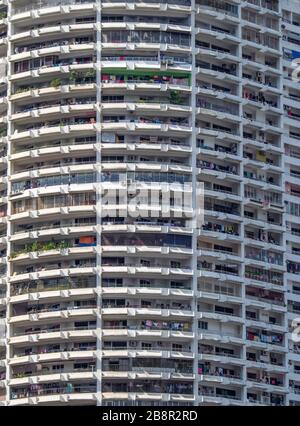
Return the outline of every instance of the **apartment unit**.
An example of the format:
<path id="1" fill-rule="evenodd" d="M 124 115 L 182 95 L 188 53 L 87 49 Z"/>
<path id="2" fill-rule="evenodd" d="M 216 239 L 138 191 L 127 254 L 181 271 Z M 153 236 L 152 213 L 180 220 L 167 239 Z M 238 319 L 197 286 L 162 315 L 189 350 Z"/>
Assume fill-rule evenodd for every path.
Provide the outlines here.
<path id="1" fill-rule="evenodd" d="M 0 293 L 0 405 L 101 405 L 105 406 L 298 405 L 300 400 L 300 344 L 294 341 L 292 333 L 300 307 L 300 151 L 300 87 L 295 76 L 295 59 L 300 58 L 300 2 L 283 0 L 127 0 L 10 0 L 0 2 Z M 124 187 L 135 200 L 141 190 L 156 192 L 155 203 L 141 197 L 136 215 L 123 214 L 129 202 L 124 195 Z M 204 187 L 204 219 L 199 227 L 192 219 L 197 204 L 196 188 Z M 191 209 L 177 203 L 183 194 L 191 199 Z M 168 210 L 164 209 L 165 194 L 169 196 Z"/>

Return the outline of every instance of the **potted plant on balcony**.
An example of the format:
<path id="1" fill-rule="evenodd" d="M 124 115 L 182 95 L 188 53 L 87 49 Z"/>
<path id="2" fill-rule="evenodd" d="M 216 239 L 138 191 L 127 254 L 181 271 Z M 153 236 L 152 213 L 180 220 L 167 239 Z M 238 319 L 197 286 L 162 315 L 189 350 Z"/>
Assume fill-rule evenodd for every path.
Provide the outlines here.
<path id="1" fill-rule="evenodd" d="M 70 247 L 70 245 L 68 241 L 63 241 L 65 240 L 61 241 L 58 244 L 58 248 L 62 250 L 66 249 Z"/>
<path id="2" fill-rule="evenodd" d="M 170 94 L 170 103 L 173 104 L 179 105 L 182 104 L 183 100 L 181 95 L 180 92 L 176 91 L 171 91 Z"/>
<path id="3" fill-rule="evenodd" d="M 70 73 L 69 77 L 69 81 L 71 84 L 75 84 L 78 77 L 78 73 L 74 70 L 73 69 Z"/>
<path id="4" fill-rule="evenodd" d="M 56 89 L 61 86 L 61 79 L 57 78 L 54 78 L 51 82 L 51 87 L 55 88 Z"/>
<path id="5" fill-rule="evenodd" d="M 86 71 L 85 76 L 85 80 L 88 82 L 95 82 L 96 76 L 96 71 L 95 69 L 91 69 L 91 70 Z"/>

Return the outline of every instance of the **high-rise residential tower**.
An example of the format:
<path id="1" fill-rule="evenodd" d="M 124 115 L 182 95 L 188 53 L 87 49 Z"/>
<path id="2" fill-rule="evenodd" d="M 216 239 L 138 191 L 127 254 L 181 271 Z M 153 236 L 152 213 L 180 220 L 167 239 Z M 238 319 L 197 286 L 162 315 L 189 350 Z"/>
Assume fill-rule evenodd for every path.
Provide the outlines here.
<path id="1" fill-rule="evenodd" d="M 283 72 L 284 95 L 283 104 L 284 120 L 284 137 L 283 141 L 284 147 L 285 198 L 286 230 L 286 257 L 287 275 L 286 275 L 289 331 L 288 355 L 289 381 L 289 405 L 300 405 L 300 340 L 297 336 L 295 341 L 291 333 L 296 328 L 298 323 L 300 324 L 300 222 L 300 142 L 300 70 L 299 66 L 300 62 L 300 3 L 295 0 L 282 2 L 282 16 Z"/>
<path id="2" fill-rule="evenodd" d="M 105 406 L 300 405 L 300 343 L 292 332 L 300 318 L 300 152 L 300 73 L 296 72 L 300 55 L 300 2 L 284 0 L 40 0 L 0 0 L 0 405 L 101 405 Z M 204 188 L 204 218 L 194 221 L 198 188 Z M 138 199 L 130 215 L 127 206 Z M 180 203 L 185 196 L 190 201 L 189 207 Z"/>

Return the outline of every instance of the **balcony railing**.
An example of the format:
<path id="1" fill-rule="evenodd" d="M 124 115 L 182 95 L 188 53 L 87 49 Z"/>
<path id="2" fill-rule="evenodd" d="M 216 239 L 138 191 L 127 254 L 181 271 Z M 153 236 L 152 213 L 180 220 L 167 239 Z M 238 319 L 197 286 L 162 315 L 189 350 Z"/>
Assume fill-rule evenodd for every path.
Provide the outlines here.
<path id="1" fill-rule="evenodd" d="M 66 371 L 63 370 L 65 369 L 55 370 L 50 370 L 48 366 L 46 367 L 40 371 L 34 370 L 30 370 L 20 371 L 12 374 L 12 378 L 17 378 L 34 377 L 46 375 L 59 374 L 66 373 L 70 374 L 71 373 L 76 373 L 81 372 L 88 373 L 92 373 L 96 370 L 96 366 L 92 366 L 88 366 L 87 368 L 78 368 L 74 367 L 73 369 Z"/>
<path id="2" fill-rule="evenodd" d="M 40 327 L 27 329 L 23 331 L 20 331 L 16 332 L 12 335 L 17 336 L 23 336 L 35 334 L 40 334 L 51 333 L 59 332 L 80 331 L 87 331 L 87 330 L 91 331 L 96 330 L 95 324 L 94 326 L 82 326 L 74 327 L 66 328 L 68 327 L 61 328 L 59 324 L 49 328 L 38 328 Z"/>
<path id="3" fill-rule="evenodd" d="M 88 386 L 86 385 L 72 385 L 71 383 L 63 387 L 43 387 L 43 385 L 33 385 L 28 389 L 19 390 L 11 392 L 11 398 L 16 399 L 34 397 L 41 396 L 65 394 L 84 393 L 94 393 L 98 391 L 95 385 Z"/>
<path id="4" fill-rule="evenodd" d="M 78 347 L 73 346 L 69 347 L 60 348 L 54 347 L 55 348 L 48 347 L 46 346 L 37 348 L 37 347 L 30 348 L 30 350 L 25 350 L 22 352 L 17 352 L 15 353 L 13 358 L 16 359 L 20 357 L 35 355 L 46 354 L 60 353 L 69 352 L 79 352 L 84 351 L 82 352 L 91 351 L 95 351 L 97 350 L 97 346 L 96 344 L 94 345 L 88 345 L 85 347 L 82 345 Z"/>
<path id="5" fill-rule="evenodd" d="M 18 315 L 19 316 L 35 314 L 44 313 L 56 312 L 69 311 L 75 311 L 87 309 L 93 309 L 97 308 L 97 304 L 96 303 L 92 303 L 75 306 L 62 306 L 61 307 L 59 303 L 55 306 L 43 307 L 35 306 L 28 308 L 27 311 L 23 312 L 14 313 L 11 315 L 18 319 Z"/>

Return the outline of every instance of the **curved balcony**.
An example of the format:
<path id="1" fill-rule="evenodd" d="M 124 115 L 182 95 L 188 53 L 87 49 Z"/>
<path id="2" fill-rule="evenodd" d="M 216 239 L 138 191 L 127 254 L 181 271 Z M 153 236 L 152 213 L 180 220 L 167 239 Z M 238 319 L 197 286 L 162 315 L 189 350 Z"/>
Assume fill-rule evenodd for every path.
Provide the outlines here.
<path id="1" fill-rule="evenodd" d="M 51 326 L 44 325 L 36 327 L 32 326 L 28 328 L 23 331 L 14 332 L 14 335 L 8 339 L 10 344 L 16 345 L 25 344 L 30 344 L 36 342 L 42 343 L 63 342 L 70 341 L 73 339 L 88 339 L 95 338 L 96 336 L 95 320 L 91 320 L 93 321 L 88 321 L 88 325 L 84 326 L 74 326 L 67 322 L 65 326 L 61 327 L 60 322 L 59 324 L 55 323 Z"/>
<path id="2" fill-rule="evenodd" d="M 29 224 L 22 224 L 19 229 L 15 231 L 11 237 L 11 241 L 17 242 L 24 241 L 29 241 L 34 237 L 38 238 L 39 237 L 43 238 L 49 236 L 53 237 L 58 236 L 65 235 L 66 237 L 71 236 L 80 236 L 82 233 L 87 235 L 96 234 L 96 217 L 90 221 L 91 225 L 86 225 L 78 219 L 78 223 L 72 221 L 68 224 L 63 224 L 59 222 L 49 223 L 42 222 L 40 225 L 37 221 L 37 225 Z"/>
<path id="3" fill-rule="evenodd" d="M 74 405 L 79 404 L 91 404 L 96 405 L 96 385 L 84 385 L 67 383 L 66 385 L 61 385 L 57 382 L 56 386 L 52 385 L 31 385 L 30 387 L 17 389 L 11 391 L 10 401 L 9 406 L 19 405 L 46 404 L 51 404 L 64 403 L 62 404 L 70 403 Z"/>
<path id="4" fill-rule="evenodd" d="M 89 70 L 84 73 L 78 73 L 78 78 L 76 73 L 70 73 L 69 80 L 54 79 L 47 83 L 35 86 L 30 84 L 22 86 L 15 90 L 14 94 L 10 95 L 10 100 L 17 104 L 32 99 L 42 101 L 44 101 L 59 94 L 63 95 L 67 93 L 71 94 L 75 96 L 83 93 L 85 94 L 96 93 L 95 70 Z M 75 78 L 75 81 L 70 78 Z"/>
<path id="5" fill-rule="evenodd" d="M 217 264 L 210 263 L 206 261 L 202 261 L 202 262 L 198 264 L 198 276 L 203 277 L 221 279 L 222 281 L 239 282 L 244 281 L 240 274 L 239 270 L 238 265 L 234 264 L 230 265 L 226 264 Z"/>
<path id="6" fill-rule="evenodd" d="M 191 331 L 183 331 L 184 323 L 180 322 L 176 322 L 167 324 L 165 328 L 151 328 L 146 326 L 146 320 L 144 325 L 138 327 L 133 325 L 132 329 L 123 326 L 111 328 L 108 326 L 102 330 L 102 335 L 104 339 L 109 338 L 107 337 L 130 338 L 141 339 L 146 338 L 175 339 L 179 341 L 191 340 L 194 338 L 194 334 Z M 157 324 L 161 327 L 163 327 L 163 323 L 158 322 L 154 323 Z M 178 331 L 178 326 L 182 326 L 182 330 Z M 149 324 L 153 322 L 152 320 L 147 320 Z M 190 326 L 185 329 L 189 330 Z M 170 327 L 176 327 L 173 329 Z"/>
<path id="7" fill-rule="evenodd" d="M 27 325 L 34 321 L 38 321 L 41 325 L 49 320 L 60 320 L 62 321 L 70 319 L 79 319 L 83 320 L 90 319 L 96 316 L 96 306 L 94 303 L 83 308 L 78 307 L 66 308 L 68 309 L 53 307 L 52 308 L 49 306 L 39 310 L 31 310 L 29 314 L 13 316 L 10 319 L 10 323 L 18 325 L 18 323 L 22 323 L 22 325 Z"/>
<path id="8" fill-rule="evenodd" d="M 158 118 L 148 119 L 145 121 L 141 116 L 132 121 L 124 119 L 120 121 L 117 116 L 112 122 L 105 121 L 102 125 L 96 124 L 93 116 L 92 118 L 76 121 L 63 122 L 47 126 L 40 125 L 39 127 L 14 133 L 11 137 L 12 142 L 32 142 L 44 138 L 50 137 L 59 138 L 63 134 L 70 137 L 74 136 L 94 134 L 98 130 L 102 130 L 103 132 L 122 131 L 129 134 L 144 134 L 149 132 L 149 134 L 174 137 L 187 137 L 191 132 L 191 128 L 188 124 L 177 119 L 162 120 Z"/>
<path id="9" fill-rule="evenodd" d="M 13 22 L 29 21 L 35 18 L 50 15 L 56 18 L 56 15 L 65 14 L 69 16 L 71 14 L 80 15 L 89 14 L 95 10 L 95 0 L 69 0 L 62 3 L 60 0 L 52 1 L 51 8 L 46 2 L 42 3 L 41 2 L 14 8 Z M 162 13 L 183 14 L 187 15 L 191 9 L 191 4 L 189 0 L 152 0 L 146 4 L 129 0 L 129 1 L 118 2 L 112 1 L 104 1 L 102 4 L 102 8 L 106 11 L 119 11 L 121 12 L 127 9 L 128 5 L 130 5 L 132 9 L 138 12 L 151 11 L 149 12 L 160 11 Z"/>
<path id="10" fill-rule="evenodd" d="M 207 350 L 207 348 L 204 353 L 199 353 L 198 356 L 198 360 L 201 361 L 210 362 L 214 362 L 218 364 L 223 364 L 229 366 L 243 366 L 244 364 L 244 359 L 240 356 L 236 354 L 232 353 L 228 354 L 220 352 L 215 352 L 211 349 Z"/>
<path id="11" fill-rule="evenodd" d="M 77 283 L 74 279 L 74 282 L 58 278 L 56 281 L 58 284 L 51 284 L 51 281 L 44 284 L 39 282 L 32 282 L 13 286 L 11 290 L 11 295 L 10 300 L 12 304 L 26 302 L 37 302 L 40 300 L 43 304 L 45 300 L 55 302 L 64 301 L 66 298 L 73 299 L 77 297 L 81 297 L 85 299 L 95 297 L 96 293 L 96 286 L 92 279 L 89 283 L 84 281 Z M 32 313 L 37 313 L 33 311 Z"/>
<path id="12" fill-rule="evenodd" d="M 160 9 L 162 4 L 168 7 L 163 7 L 163 9 L 165 9 L 170 8 L 170 9 L 174 8 L 174 10 L 180 9 L 184 10 L 189 11 L 191 3 L 190 0 L 150 0 L 148 6 L 151 10 L 152 7 L 156 9 L 159 4 Z M 104 0 L 103 3 L 104 7 L 110 8 L 111 7 L 119 7 L 119 1 L 115 0 L 109 1 L 111 0 Z M 144 4 L 139 4 L 140 2 L 136 0 L 131 0 L 127 1 L 121 2 L 123 8 L 123 5 L 132 4 L 133 4 L 139 9 L 143 10 Z M 148 10 L 148 8 L 145 9 Z"/>
<path id="13" fill-rule="evenodd" d="M 61 160 L 57 160 L 57 157 L 53 156 L 56 160 L 50 160 L 49 152 L 47 152 L 49 161 L 44 161 L 42 166 L 33 164 L 28 166 L 28 160 L 25 162 L 23 167 L 17 163 L 15 173 L 12 173 L 11 178 L 13 182 L 20 179 L 28 179 L 58 174 L 80 172 L 95 170 L 95 171 L 100 170 L 104 173 L 103 182 L 108 181 L 109 172 L 119 171 L 124 173 L 129 172 L 147 172 L 149 171 L 177 173 L 182 172 L 184 175 L 192 173 L 192 168 L 184 163 L 172 164 L 172 162 L 147 161 L 143 162 L 137 158 L 132 160 L 120 157 L 110 159 L 109 156 L 107 161 L 102 161 L 100 165 L 97 164 L 95 152 L 92 152 L 93 156 L 85 157 L 81 153 L 81 157 L 73 159 L 69 157 Z M 118 161 L 123 160 L 122 163 Z M 34 159 L 36 160 L 36 155 Z"/>
<path id="14" fill-rule="evenodd" d="M 11 81 L 18 83 L 22 83 L 23 80 L 27 81 L 31 80 L 35 81 L 36 78 L 41 77 L 46 78 L 44 77 L 52 78 L 52 83 L 53 87 L 59 87 L 60 83 L 59 77 L 64 74 L 69 75 L 73 71 L 85 71 L 92 70 L 96 69 L 95 63 L 97 58 L 90 56 L 87 61 L 80 58 L 75 58 L 67 60 L 59 60 L 55 62 L 49 63 L 47 62 L 36 65 L 32 64 L 23 68 L 19 64 L 19 69 L 17 68 L 15 73 L 11 74 Z"/>
<path id="15" fill-rule="evenodd" d="M 20 366 L 15 375 L 17 379 L 25 377 L 23 368 L 29 364 L 33 364 L 51 362 L 57 362 L 84 360 L 96 359 L 96 343 L 92 345 L 78 342 L 76 347 L 74 343 L 64 344 L 58 350 L 56 345 L 33 346 L 29 349 L 22 350 L 18 350 L 9 361 L 10 366 Z"/>
<path id="16" fill-rule="evenodd" d="M 247 379 L 247 388 L 253 390 L 262 390 L 265 392 L 269 391 L 270 392 L 275 392 L 281 394 L 286 394 L 289 392 L 287 388 L 283 383 L 283 382 L 275 378 L 267 377 L 261 378 L 261 379 L 258 377 L 249 379 L 249 376 Z"/>
<path id="17" fill-rule="evenodd" d="M 243 406 L 245 405 L 243 400 L 242 397 L 234 396 L 219 394 L 218 394 L 212 389 L 213 390 L 208 390 L 200 391 L 199 396 L 199 405 L 204 405 L 233 406 Z"/>
<path id="18" fill-rule="evenodd" d="M 39 265 L 33 272 L 20 271 L 20 273 L 17 273 L 10 277 L 10 283 L 18 283 L 26 281 L 34 281 L 42 279 L 51 278 L 55 278 L 63 276 L 68 277 L 93 275 L 96 274 L 96 265 L 95 260 L 87 259 L 80 259 L 78 263 L 71 263 L 68 268 L 61 268 L 58 263 L 50 264 L 47 269 L 44 265 Z"/>
<path id="19" fill-rule="evenodd" d="M 214 343 L 218 342 L 219 343 L 224 343 L 229 344 L 227 343 L 238 345 L 243 345 L 244 342 L 241 333 L 235 333 L 218 331 L 210 330 L 210 329 L 206 331 L 199 329 L 198 332 L 198 341 L 203 342 L 208 343 L 206 342 Z"/>
<path id="20" fill-rule="evenodd" d="M 41 57 L 51 55 L 74 54 L 79 54 L 82 52 L 91 54 L 95 49 L 95 42 L 83 43 L 78 43 L 70 41 L 70 44 L 61 41 L 56 43 L 52 42 L 45 43 L 45 48 L 41 43 L 41 47 L 33 48 L 32 50 L 29 48 L 25 50 L 25 47 L 22 53 L 15 53 L 10 56 L 10 61 L 13 62 L 28 60 L 37 57 Z"/>
<path id="21" fill-rule="evenodd" d="M 209 0 L 207 1 L 203 1 L 199 0 L 201 1 L 196 2 L 196 10 L 197 14 L 203 13 L 208 18 L 213 17 L 218 20 L 222 20 L 223 19 L 227 22 L 238 24 L 239 22 L 239 13 L 237 5 L 229 8 L 222 4 L 217 4 L 214 2 Z"/>
<path id="22" fill-rule="evenodd" d="M 227 385 L 238 385 L 242 386 L 245 385 L 245 381 L 241 378 L 241 375 L 229 375 L 231 374 L 220 376 L 220 375 L 216 373 L 211 373 L 213 374 L 203 374 L 205 375 L 199 374 L 198 379 L 199 383 L 208 385 L 211 384 L 218 384 L 226 386 Z"/>
<path id="23" fill-rule="evenodd" d="M 111 405 L 111 402 L 118 401 L 130 401 L 131 403 L 136 402 L 151 401 L 151 405 L 156 402 L 160 405 L 167 402 L 169 403 L 167 405 L 176 403 L 181 406 L 182 404 L 185 405 L 190 402 L 191 403 L 195 402 L 195 397 L 191 394 L 178 393 L 178 394 L 167 393 L 163 393 L 163 389 L 161 392 L 155 392 L 155 388 L 150 388 L 149 391 L 143 391 L 139 392 L 138 389 L 134 392 L 116 392 L 118 391 L 110 392 L 102 392 L 102 399 L 104 404 L 109 401 L 109 405 Z"/>
<path id="24" fill-rule="evenodd" d="M 42 370 L 38 371 L 34 366 L 29 366 L 25 368 L 16 368 L 16 373 L 13 373 L 12 378 L 9 382 L 9 386 L 18 386 L 23 385 L 30 384 L 34 381 L 38 382 L 39 384 L 52 382 L 63 382 L 67 380 L 71 381 L 75 380 L 79 382 L 83 381 L 88 382 L 96 379 L 95 371 L 95 364 L 93 363 L 81 361 L 84 364 L 88 366 L 84 368 L 77 367 L 75 363 L 73 369 L 69 369 L 65 372 L 55 372 L 55 370 L 51 371 L 51 367 L 55 367 L 55 365 L 43 365 Z M 65 365 L 63 366 L 70 367 Z"/>
<path id="25" fill-rule="evenodd" d="M 161 318 L 170 319 L 168 318 L 181 319 L 185 318 L 187 319 L 191 318 L 195 315 L 191 311 L 189 306 L 184 307 L 180 309 L 171 308 L 167 309 L 146 308 L 139 306 L 134 303 L 130 304 L 129 302 L 129 307 L 120 307 L 116 308 L 110 307 L 106 308 L 102 308 L 101 312 L 104 319 L 116 318 L 126 318 L 130 319 L 131 317 L 136 319 L 141 318 Z"/>

